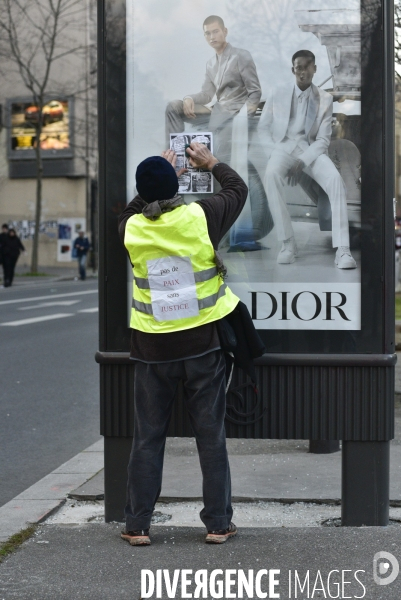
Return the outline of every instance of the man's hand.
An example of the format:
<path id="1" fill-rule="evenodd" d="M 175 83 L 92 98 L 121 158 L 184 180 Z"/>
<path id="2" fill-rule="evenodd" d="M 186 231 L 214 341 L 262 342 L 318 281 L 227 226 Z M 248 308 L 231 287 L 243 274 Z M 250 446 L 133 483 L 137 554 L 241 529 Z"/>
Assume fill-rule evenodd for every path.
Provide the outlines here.
<path id="1" fill-rule="evenodd" d="M 206 145 L 196 142 L 192 142 L 188 148 L 187 147 L 187 152 L 190 157 L 189 161 L 192 167 L 200 168 L 211 170 L 215 164 L 219 162 L 213 155 L 209 150 Z"/>
<path id="2" fill-rule="evenodd" d="M 183 108 L 184 114 L 187 118 L 191 118 L 191 119 L 196 117 L 196 115 L 194 111 L 195 109 L 195 105 L 193 99 L 190 97 L 186 97 L 183 101 Z"/>
<path id="3" fill-rule="evenodd" d="M 176 170 L 176 168 L 177 156 L 175 152 L 175 151 L 170 149 L 162 152 L 161 155 L 164 158 L 172 165 L 175 170 Z M 187 172 L 187 169 L 183 168 L 178 171 L 179 172 L 176 171 L 177 177 L 178 179 L 183 173 Z"/>
<path id="4" fill-rule="evenodd" d="M 300 179 L 302 172 L 306 165 L 305 164 L 301 159 L 297 159 L 287 173 L 287 177 L 289 185 L 293 186 L 297 185 Z"/>

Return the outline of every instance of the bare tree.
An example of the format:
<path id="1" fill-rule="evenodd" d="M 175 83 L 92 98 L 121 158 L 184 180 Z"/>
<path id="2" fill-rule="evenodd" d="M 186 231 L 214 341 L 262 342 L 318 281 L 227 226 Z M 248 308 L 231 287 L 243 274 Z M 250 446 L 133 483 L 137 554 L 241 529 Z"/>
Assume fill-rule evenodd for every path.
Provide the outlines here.
<path id="1" fill-rule="evenodd" d="M 395 56 L 395 93 L 396 105 L 395 116 L 398 121 L 401 119 L 401 114 L 399 108 L 401 97 L 401 0 L 396 0 L 394 7 L 395 14 L 394 15 L 394 21 L 395 29 L 394 34 Z"/>
<path id="2" fill-rule="evenodd" d="M 400 0 L 396 0 L 394 7 L 395 13 L 394 17 L 395 21 L 394 23 L 395 27 L 395 40 L 394 38 L 395 46 L 396 80 L 399 84 L 401 81 L 401 75 L 397 68 L 401 69 L 401 4 Z"/>
<path id="3" fill-rule="evenodd" d="M 42 202 L 43 160 L 41 146 L 41 136 L 44 123 L 43 112 L 49 93 L 54 92 L 51 88 L 54 84 L 51 78 L 55 63 L 59 63 L 70 54 L 85 50 L 85 44 L 74 43 L 74 37 L 71 33 L 72 24 L 80 23 L 80 18 L 85 9 L 85 0 L 0 0 L 0 57 L 15 67 L 17 73 L 31 96 L 33 104 L 37 107 L 37 116 L 32 123 L 35 129 L 36 185 L 35 228 L 32 252 L 31 273 L 38 272 L 38 249 Z"/>

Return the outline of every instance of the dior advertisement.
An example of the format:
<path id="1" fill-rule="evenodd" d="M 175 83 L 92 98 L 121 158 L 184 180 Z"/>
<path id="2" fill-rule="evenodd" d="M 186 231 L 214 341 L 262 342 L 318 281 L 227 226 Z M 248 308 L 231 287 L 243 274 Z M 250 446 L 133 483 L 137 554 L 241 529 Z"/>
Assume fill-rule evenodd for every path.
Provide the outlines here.
<path id="1" fill-rule="evenodd" d="M 149 155 L 158 155 L 167 147 L 177 148 L 177 169 L 185 165 L 185 144 L 199 137 L 213 139 L 213 154 L 237 171 L 247 183 L 249 192 L 245 207 L 235 224 L 222 241 L 219 249 L 228 271 L 227 283 L 248 307 L 257 328 L 267 330 L 359 330 L 361 326 L 361 267 L 360 244 L 361 218 L 361 153 L 360 130 L 361 100 L 361 65 L 360 0 L 178 0 L 127 0 L 127 202 L 135 195 L 135 166 Z M 218 190 L 220 185 L 207 173 L 188 173 L 180 180 L 180 193 L 188 204 Z"/>

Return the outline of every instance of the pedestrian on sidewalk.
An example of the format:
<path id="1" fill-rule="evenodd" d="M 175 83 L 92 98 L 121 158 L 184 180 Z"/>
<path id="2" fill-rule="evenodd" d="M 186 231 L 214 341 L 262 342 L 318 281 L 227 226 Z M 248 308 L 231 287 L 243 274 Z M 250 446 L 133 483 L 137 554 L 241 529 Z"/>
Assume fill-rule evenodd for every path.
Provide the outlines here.
<path id="1" fill-rule="evenodd" d="M 8 224 L 4 223 L 1 228 L 0 239 L 0 252 L 1 250 L 1 246 L 5 243 L 6 237 L 7 239 L 9 229 Z M 1 256 L 1 251 L 0 253 L 0 258 Z"/>
<path id="2" fill-rule="evenodd" d="M 75 239 L 73 247 L 77 258 L 79 276 L 80 280 L 86 280 L 86 269 L 87 255 L 90 248 L 90 244 L 88 239 L 83 231 L 80 231 L 78 237 Z"/>
<path id="3" fill-rule="evenodd" d="M 14 276 L 15 267 L 21 252 L 25 252 L 25 248 L 16 233 L 15 229 L 9 227 L 8 234 L 3 238 L 4 240 L 1 246 L 1 252 L 3 265 L 4 281 L 4 287 L 10 287 L 12 284 Z"/>
<path id="4" fill-rule="evenodd" d="M 193 142 L 187 150 L 191 166 L 211 171 L 221 186 L 220 193 L 187 205 L 178 194 L 178 178 L 185 170 L 175 171 L 177 157 L 172 149 L 163 152 L 161 157 L 150 157 L 139 164 L 136 173 L 137 195 L 127 206 L 119 218 L 119 234 L 131 261 L 134 277 L 131 323 L 132 333 L 130 358 L 135 360 L 134 403 L 135 416 L 132 448 L 128 469 L 127 503 L 125 510 L 126 528 L 120 535 L 132 545 L 150 545 L 149 531 L 153 510 L 161 490 L 164 450 L 173 401 L 179 382 L 183 383 L 186 404 L 197 445 L 203 478 L 203 508 L 199 516 L 207 528 L 206 543 L 223 543 L 238 532 L 232 521 L 231 484 L 224 425 L 226 393 L 225 359 L 218 336 L 217 322 L 234 310 L 239 301 L 223 280 L 224 265 L 216 252 L 220 241 L 237 219 L 246 201 L 248 190 L 240 176 L 226 164 L 220 163 L 203 144 Z"/>
<path id="5" fill-rule="evenodd" d="M 4 269 L 4 265 L 2 251 L 2 247 L 3 247 L 7 237 L 9 228 L 7 224 L 5 222 L 2 226 L 0 236 L 0 263 L 3 267 L 3 285 L 4 283 L 5 278 Z"/>

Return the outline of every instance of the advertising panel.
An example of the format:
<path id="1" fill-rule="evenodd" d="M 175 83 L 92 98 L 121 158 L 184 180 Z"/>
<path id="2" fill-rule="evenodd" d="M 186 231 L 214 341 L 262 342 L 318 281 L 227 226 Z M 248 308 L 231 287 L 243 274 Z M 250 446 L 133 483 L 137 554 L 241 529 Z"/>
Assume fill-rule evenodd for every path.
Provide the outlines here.
<path id="1" fill-rule="evenodd" d="M 10 133 L 10 147 L 12 158 L 33 158 L 33 153 L 28 151 L 33 151 L 37 143 L 35 126 L 38 122 L 39 116 L 39 107 L 30 102 L 11 101 L 9 106 L 11 120 Z M 70 150 L 70 109 L 68 100 L 62 99 L 52 99 L 43 106 L 42 113 L 43 126 L 40 138 L 40 146 L 43 151 L 50 151 L 52 155 Z"/>
<path id="2" fill-rule="evenodd" d="M 212 134 L 214 154 L 218 159 L 231 165 L 249 185 L 249 196 L 240 217 L 222 241 L 219 250 L 228 270 L 227 283 L 248 307 L 257 328 L 261 330 L 305 330 L 357 332 L 361 327 L 361 11 L 360 0 L 236 0 L 221 1 L 209 0 L 162 2 L 158 0 L 127 0 L 127 178 L 128 202 L 135 195 L 135 166 L 146 157 L 160 154 L 178 135 L 190 139 L 205 132 Z M 187 204 L 213 192 L 209 184 L 198 187 L 183 180 L 180 190 Z M 215 180 L 214 193 L 220 188 Z"/>

